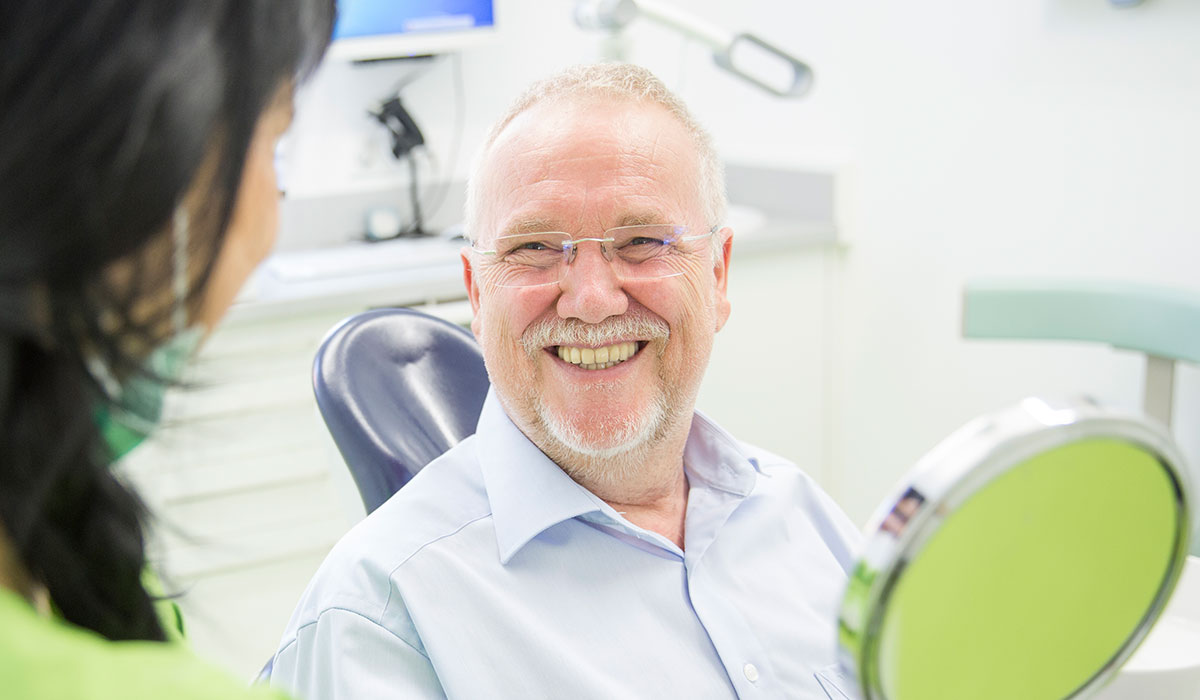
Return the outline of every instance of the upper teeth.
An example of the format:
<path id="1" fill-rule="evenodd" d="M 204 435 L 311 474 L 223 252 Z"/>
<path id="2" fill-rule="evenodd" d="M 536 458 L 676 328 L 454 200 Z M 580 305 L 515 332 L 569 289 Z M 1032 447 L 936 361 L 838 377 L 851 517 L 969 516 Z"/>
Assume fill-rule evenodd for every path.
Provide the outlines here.
<path id="1" fill-rule="evenodd" d="M 637 342 L 630 341 L 597 348 L 587 348 L 564 346 L 558 346 L 558 356 L 563 360 L 578 365 L 586 369 L 604 369 L 612 366 L 627 359 L 637 351 Z"/>

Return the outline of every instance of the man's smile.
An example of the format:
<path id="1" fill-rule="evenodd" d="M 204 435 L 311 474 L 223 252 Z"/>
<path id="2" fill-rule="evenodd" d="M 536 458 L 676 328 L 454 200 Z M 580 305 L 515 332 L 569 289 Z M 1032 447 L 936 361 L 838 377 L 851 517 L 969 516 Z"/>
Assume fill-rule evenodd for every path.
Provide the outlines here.
<path id="1" fill-rule="evenodd" d="M 599 370 L 609 368 L 627 360 L 634 355 L 645 345 L 645 341 L 627 341 L 595 348 L 564 345 L 553 346 L 548 349 L 564 361 L 581 367 L 586 370 Z"/>

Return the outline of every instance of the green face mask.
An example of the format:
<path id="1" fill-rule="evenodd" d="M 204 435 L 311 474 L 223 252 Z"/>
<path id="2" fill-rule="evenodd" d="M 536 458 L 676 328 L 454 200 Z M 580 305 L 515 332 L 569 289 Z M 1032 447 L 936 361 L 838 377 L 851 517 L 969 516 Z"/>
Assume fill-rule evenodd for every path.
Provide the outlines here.
<path id="1" fill-rule="evenodd" d="M 97 411 L 96 419 L 112 460 L 119 459 L 143 442 L 157 427 L 161 420 L 165 394 L 170 385 L 178 382 L 184 369 L 203 338 L 203 329 L 193 327 L 173 336 L 148 356 L 144 368 L 120 386 L 119 393 L 114 402 L 101 405 Z"/>
<path id="2" fill-rule="evenodd" d="M 162 418 L 164 399 L 167 389 L 181 379 L 183 371 L 204 337 L 204 329 L 198 325 L 187 327 L 186 301 L 188 293 L 187 262 L 188 217 L 181 204 L 176 210 L 173 223 L 174 257 L 173 287 L 175 300 L 172 322 L 174 334 L 148 355 L 142 369 L 119 385 L 103 365 L 91 367 L 93 374 L 107 390 L 109 399 L 98 406 L 95 418 L 112 460 L 119 459 L 143 442 L 156 429 Z"/>

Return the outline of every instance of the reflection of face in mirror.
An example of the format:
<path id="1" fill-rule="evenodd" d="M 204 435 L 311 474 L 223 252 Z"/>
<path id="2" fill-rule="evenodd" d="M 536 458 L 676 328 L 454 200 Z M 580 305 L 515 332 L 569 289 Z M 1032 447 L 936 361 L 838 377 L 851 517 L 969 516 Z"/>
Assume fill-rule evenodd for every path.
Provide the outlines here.
<path id="1" fill-rule="evenodd" d="M 925 499 L 919 492 L 914 489 L 910 488 L 896 504 L 891 511 L 885 518 L 881 527 L 884 530 L 898 536 L 902 534 L 910 519 L 919 508 Z"/>

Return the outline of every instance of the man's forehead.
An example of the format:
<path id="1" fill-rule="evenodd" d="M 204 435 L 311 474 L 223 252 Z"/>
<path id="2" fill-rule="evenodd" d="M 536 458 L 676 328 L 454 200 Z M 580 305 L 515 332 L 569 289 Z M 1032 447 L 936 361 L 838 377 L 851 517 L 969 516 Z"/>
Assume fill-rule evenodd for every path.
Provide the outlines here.
<path id="1" fill-rule="evenodd" d="M 512 118 L 507 125 L 494 139 L 488 151 L 499 159 L 489 159 L 491 167 L 501 167 L 516 156 L 525 155 L 531 160 L 573 147 L 593 146 L 592 156 L 618 159 L 636 154 L 657 144 L 680 152 L 679 157 L 695 157 L 695 147 L 683 123 L 664 107 L 655 103 L 597 96 L 584 96 L 573 98 L 557 98 L 533 105 Z"/>
<path id="2" fill-rule="evenodd" d="M 657 104 L 624 101 L 583 103 L 555 101 L 545 105 L 536 105 L 512 120 L 491 145 L 481 172 L 482 208 L 488 212 L 486 228 L 497 235 L 554 230 L 574 231 L 582 227 L 608 227 L 649 223 L 672 223 L 696 186 L 698 155 L 691 137 L 674 116 Z"/>

